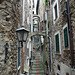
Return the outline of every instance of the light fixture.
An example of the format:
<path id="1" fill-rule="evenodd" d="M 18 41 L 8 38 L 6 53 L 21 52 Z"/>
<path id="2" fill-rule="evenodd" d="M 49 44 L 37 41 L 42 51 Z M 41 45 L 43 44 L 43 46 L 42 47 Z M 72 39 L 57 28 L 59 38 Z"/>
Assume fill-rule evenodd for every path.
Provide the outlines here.
<path id="1" fill-rule="evenodd" d="M 22 26 L 22 27 L 16 30 L 17 37 L 19 42 L 24 42 L 28 39 L 27 38 L 29 31 L 28 30 L 23 27 L 25 26 Z"/>

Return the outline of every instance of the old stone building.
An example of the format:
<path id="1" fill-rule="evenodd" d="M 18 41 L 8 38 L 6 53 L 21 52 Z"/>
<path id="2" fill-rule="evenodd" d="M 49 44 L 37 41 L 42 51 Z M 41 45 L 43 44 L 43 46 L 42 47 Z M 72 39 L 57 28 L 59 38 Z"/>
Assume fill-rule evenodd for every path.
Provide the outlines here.
<path id="1" fill-rule="evenodd" d="M 50 0 L 51 4 L 50 5 L 51 10 L 49 11 L 51 11 L 50 15 L 51 17 L 50 22 L 50 26 L 52 29 L 50 33 L 52 44 L 53 61 L 53 65 L 54 73 L 56 75 L 73 75 L 75 74 L 74 70 L 75 64 L 74 64 L 75 62 L 74 57 L 75 59 L 74 54 L 75 56 L 74 49 L 74 41 L 75 43 L 74 38 L 75 40 L 74 35 L 75 37 L 74 32 L 75 28 L 74 27 L 74 21 L 75 23 L 74 15 L 75 17 L 74 10 L 75 12 L 74 5 L 75 5 L 74 2 L 75 4 L 74 0 Z"/>
<path id="2" fill-rule="evenodd" d="M 47 62 L 49 67 L 52 67 L 49 70 L 51 69 L 51 72 L 49 71 L 52 75 L 73 75 L 75 74 L 74 71 L 75 64 L 73 63 L 75 63 L 74 60 L 75 62 L 74 57 L 75 59 L 74 54 L 75 56 L 74 49 L 74 41 L 75 43 L 74 38 L 75 40 L 74 35 L 74 29 L 75 31 L 74 24 L 75 20 L 74 19 L 75 14 L 74 13 L 75 9 L 74 11 L 74 4 L 75 6 L 74 2 L 75 4 L 74 0 L 68 1 L 70 0 L 42 0 L 42 1 L 40 0 L 40 3 L 38 7 L 39 9 L 38 8 L 38 13 L 40 16 L 40 25 L 42 29 L 45 29 L 46 34 L 46 38 L 44 47 L 45 51 L 44 50 L 46 58 L 45 62 L 46 60 Z M 51 42 L 49 41 L 49 37 L 51 38 Z M 52 54 L 53 55 L 49 56 L 49 53 L 51 54 L 52 52 Z M 51 49 L 49 45 L 51 44 Z M 50 48 L 51 52 L 50 52 L 49 51 Z M 47 57 L 51 57 L 49 58 Z"/>
<path id="3" fill-rule="evenodd" d="M 17 41 L 18 43 L 16 36 L 16 29 L 21 27 L 22 25 L 22 17 L 23 5 L 23 1 L 21 0 L 0 0 L 0 75 L 17 75 L 18 73 L 18 69 L 19 63 L 18 65 L 19 60 L 18 58 L 19 56 L 19 52 L 18 47 L 17 44 L 18 46 Z M 24 26 L 27 28 L 27 25 Z M 26 21 L 25 24 L 27 21 L 26 19 Z"/>

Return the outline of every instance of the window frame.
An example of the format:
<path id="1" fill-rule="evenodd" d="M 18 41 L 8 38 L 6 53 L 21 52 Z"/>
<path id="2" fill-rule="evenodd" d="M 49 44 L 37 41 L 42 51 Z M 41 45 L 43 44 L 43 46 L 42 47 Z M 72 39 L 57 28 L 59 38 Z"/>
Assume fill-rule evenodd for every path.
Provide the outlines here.
<path id="1" fill-rule="evenodd" d="M 68 29 L 67 22 L 63 28 L 63 39 L 64 43 L 63 41 L 64 47 L 65 48 L 69 48 L 69 38 Z M 65 47 L 65 43 L 64 34 L 64 29 L 67 28 L 68 40 L 68 47 Z"/>
<path id="2" fill-rule="evenodd" d="M 54 8 L 54 12 L 55 14 L 54 17 L 55 15 L 55 20 L 56 20 L 58 16 L 57 9 L 57 3 Z"/>
<path id="3" fill-rule="evenodd" d="M 59 16 L 59 9 L 58 0 L 54 0 L 56 1 L 53 3 L 53 23 L 56 24 L 54 23 L 58 20 Z M 55 16 L 55 7 L 57 4 L 57 19 Z"/>
<path id="4" fill-rule="evenodd" d="M 55 52 L 61 54 L 61 43 L 60 36 L 60 32 L 58 30 L 54 35 L 55 47 Z M 55 37 L 58 33 L 59 35 L 59 52 L 56 52 L 56 42 Z"/>

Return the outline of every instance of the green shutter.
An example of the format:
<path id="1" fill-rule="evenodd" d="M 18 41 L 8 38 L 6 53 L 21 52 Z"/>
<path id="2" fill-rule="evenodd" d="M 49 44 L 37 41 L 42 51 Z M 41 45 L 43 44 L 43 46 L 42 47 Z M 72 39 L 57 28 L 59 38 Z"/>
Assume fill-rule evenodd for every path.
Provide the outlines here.
<path id="1" fill-rule="evenodd" d="M 64 45 L 66 49 L 68 46 L 68 37 L 67 26 L 64 30 Z"/>
<path id="2" fill-rule="evenodd" d="M 59 35 L 58 33 L 55 37 L 56 45 L 56 52 L 60 53 L 58 52 L 60 52 L 59 47 Z"/>
<path id="3" fill-rule="evenodd" d="M 18 68 L 20 65 L 20 42 L 18 42 Z"/>

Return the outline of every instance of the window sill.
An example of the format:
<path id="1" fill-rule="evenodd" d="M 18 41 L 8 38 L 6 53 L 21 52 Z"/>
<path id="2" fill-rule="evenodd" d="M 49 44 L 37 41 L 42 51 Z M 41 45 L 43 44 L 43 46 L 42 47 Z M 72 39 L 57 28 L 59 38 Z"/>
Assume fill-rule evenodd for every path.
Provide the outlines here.
<path id="1" fill-rule="evenodd" d="M 53 20 L 56 21 L 58 19 L 56 18 Z"/>
<path id="2" fill-rule="evenodd" d="M 67 52 L 71 51 L 70 50 L 69 48 L 66 48 L 62 51 Z"/>
<path id="3" fill-rule="evenodd" d="M 57 55 L 61 56 L 61 54 L 59 53 L 55 53 L 55 55 Z"/>

